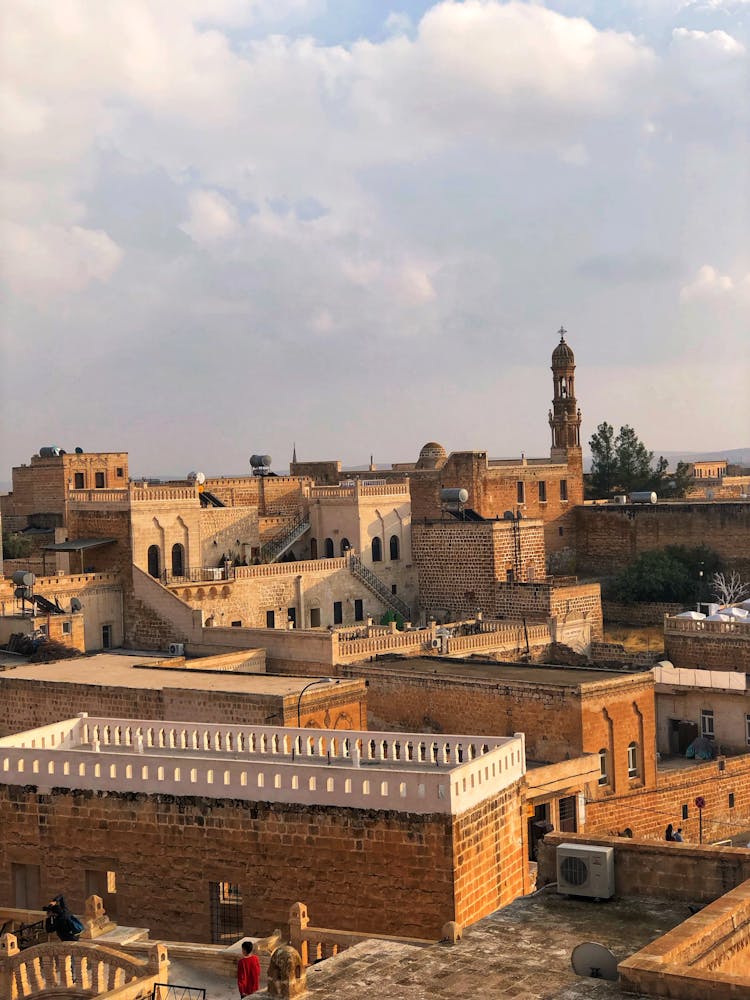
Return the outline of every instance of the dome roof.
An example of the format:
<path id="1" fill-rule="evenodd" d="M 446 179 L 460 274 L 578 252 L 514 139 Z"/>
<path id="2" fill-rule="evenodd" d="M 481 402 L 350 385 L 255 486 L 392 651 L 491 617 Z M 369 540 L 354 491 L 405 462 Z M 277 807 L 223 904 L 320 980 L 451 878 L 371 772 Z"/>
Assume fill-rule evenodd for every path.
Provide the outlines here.
<path id="1" fill-rule="evenodd" d="M 561 338 L 559 343 L 552 353 L 552 366 L 562 364 L 570 364 L 574 363 L 574 355 L 572 350 L 564 338 L 565 331 L 561 327 L 560 334 Z"/>
<path id="2" fill-rule="evenodd" d="M 416 468 L 436 468 L 443 464 L 447 458 L 447 453 L 444 447 L 440 444 L 436 442 L 427 442 L 420 451 Z"/>

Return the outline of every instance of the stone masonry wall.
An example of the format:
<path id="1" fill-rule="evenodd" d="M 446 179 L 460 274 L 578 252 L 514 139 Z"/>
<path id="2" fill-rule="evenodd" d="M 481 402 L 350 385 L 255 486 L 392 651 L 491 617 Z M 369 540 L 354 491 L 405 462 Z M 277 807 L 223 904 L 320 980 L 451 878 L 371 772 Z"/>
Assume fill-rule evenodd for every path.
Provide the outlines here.
<path id="1" fill-rule="evenodd" d="M 4 833 L 0 847 L 0 899 L 12 900 L 11 862 L 41 865 L 41 894 L 64 893 L 74 911 L 83 911 L 85 869 L 102 867 L 102 858 L 117 874 L 119 921 L 123 925 L 150 927 L 152 937 L 172 939 L 186 934 L 195 941 L 211 941 L 209 883 L 223 881 L 238 884 L 244 898 L 244 933 L 262 935 L 286 925 L 291 904 L 303 897 L 321 925 L 364 932 L 439 938 L 443 923 L 457 916 L 453 885 L 454 849 L 450 817 L 235 801 L 53 790 L 39 795 L 34 789 L 0 785 L 0 820 Z"/>
<path id="2" fill-rule="evenodd" d="M 14 678 L 12 671 L 0 673 L 0 737 L 53 723 L 83 711 L 94 717 L 135 718 L 160 720 L 222 723 L 242 725 L 297 725 L 297 695 L 283 696 L 238 691 L 230 692 L 190 688 L 191 679 L 186 675 L 184 688 L 138 688 L 136 678 L 132 687 L 125 687 Z M 343 690 L 313 689 L 302 696 L 301 726 L 347 729 L 367 726 L 363 692 L 352 691 L 351 683 Z"/>
<path id="3" fill-rule="evenodd" d="M 525 846 L 527 825 L 523 816 L 521 797 L 521 783 L 519 782 L 498 795 L 486 800 L 472 810 L 454 819 L 453 832 L 455 876 L 456 920 L 464 926 L 471 924 L 529 891 L 527 855 Z"/>
<path id="4" fill-rule="evenodd" d="M 610 834 L 630 828 L 636 837 L 662 838 L 667 824 L 682 828 L 686 841 L 696 844 L 699 840 L 699 815 L 694 800 L 699 795 L 705 798 L 706 806 L 703 811 L 704 843 L 723 839 L 750 828 L 750 754 L 738 757 L 722 759 L 672 771 L 659 772 L 656 787 L 628 789 L 587 804 L 587 831 L 593 834 Z M 683 818 L 683 806 L 687 811 L 687 818 Z"/>
<path id="5" fill-rule="evenodd" d="M 617 897 L 648 896 L 696 903 L 712 901 L 750 877 L 750 851 L 738 848 L 700 846 L 696 844 L 672 844 L 647 840 L 598 836 L 590 832 L 587 824 L 587 833 L 581 836 L 556 833 L 548 834 L 540 845 L 538 884 L 543 885 L 556 880 L 556 848 L 560 843 L 567 842 L 612 847 L 615 853 L 615 889 Z"/>
<path id="6" fill-rule="evenodd" d="M 312 480 L 302 477 L 221 477 L 206 479 L 205 488 L 228 506 L 250 506 L 257 507 L 260 516 L 293 516 L 305 507 L 305 488 L 312 485 Z"/>
<path id="7" fill-rule="evenodd" d="M 616 572 L 632 562 L 641 552 L 658 549 L 675 544 L 691 547 L 704 544 L 713 549 L 732 567 L 745 572 L 750 571 L 750 501 L 707 503 L 659 503 L 655 505 L 597 506 L 581 506 L 576 508 L 577 571 L 600 575 Z"/>
<path id="8" fill-rule="evenodd" d="M 730 633 L 706 633 L 672 632 L 667 629 L 664 636 L 665 648 L 665 658 L 671 661 L 675 667 L 692 667 L 746 673 L 750 673 L 750 637 L 737 635 Z"/>
<path id="9" fill-rule="evenodd" d="M 665 615 L 674 615 L 683 610 L 682 604 L 650 602 L 626 604 L 618 602 L 605 600 L 601 603 L 604 620 L 608 623 L 636 626 L 663 625 Z"/>

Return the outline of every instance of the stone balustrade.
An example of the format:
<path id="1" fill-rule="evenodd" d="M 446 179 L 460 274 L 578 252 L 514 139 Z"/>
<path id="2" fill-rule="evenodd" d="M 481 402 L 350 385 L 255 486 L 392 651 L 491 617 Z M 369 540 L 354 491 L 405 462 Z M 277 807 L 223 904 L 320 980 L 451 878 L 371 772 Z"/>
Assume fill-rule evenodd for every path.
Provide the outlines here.
<path id="1" fill-rule="evenodd" d="M 233 568 L 233 575 L 235 579 L 249 579 L 276 576 L 285 576 L 297 574 L 307 574 L 315 572 L 327 572 L 347 568 L 348 564 L 346 557 L 279 563 L 274 563 L 249 566 L 238 566 Z"/>
<path id="2" fill-rule="evenodd" d="M 327 730 L 227 726 L 215 724 L 142 720 L 80 717 L 0 740 L 0 782 L 14 784 L 156 794 L 184 795 L 397 810 L 405 812 L 457 814 L 520 779 L 525 772 L 524 734 L 501 738 L 458 735 L 434 737 L 422 734 L 349 731 L 340 734 Z"/>
<path id="3" fill-rule="evenodd" d="M 375 484 L 368 484 L 358 481 L 351 485 L 325 486 L 315 486 L 310 488 L 309 495 L 310 500 L 343 499 L 358 497 L 394 497 L 404 499 L 408 499 L 410 495 L 409 483 L 405 481 Z"/>
<path id="4" fill-rule="evenodd" d="M 76 508 L 92 506 L 126 509 L 135 503 L 151 503 L 184 501 L 199 505 L 198 493 L 194 487 L 164 486 L 149 486 L 131 483 L 127 488 L 117 489 L 69 489 L 66 498 L 69 506 Z"/>
<path id="5" fill-rule="evenodd" d="M 310 925 L 307 907 L 304 903 L 296 902 L 290 909 L 289 921 L 291 946 L 299 953 L 304 968 L 318 961 L 332 957 L 360 942 L 367 940 L 395 941 L 427 946 L 434 944 L 435 940 L 402 937 L 383 934 L 363 933 L 314 926 Z"/>
<path id="6" fill-rule="evenodd" d="M 729 621 L 713 621 L 666 616 L 664 620 L 664 633 L 699 634 L 713 635 L 732 634 L 739 637 L 750 637 L 750 621 L 733 620 Z"/>
<path id="7" fill-rule="evenodd" d="M 142 961 L 111 948 L 77 942 L 50 942 L 20 951 L 15 936 L 6 933 L 0 940 L 0 995 L 6 1000 L 23 1000 L 42 996 L 77 997 L 83 995 L 95 996 L 106 993 L 108 1000 L 131 1000 L 150 995 L 155 983 L 166 980 L 168 973 L 167 949 L 158 943 L 153 945 L 146 960 Z"/>

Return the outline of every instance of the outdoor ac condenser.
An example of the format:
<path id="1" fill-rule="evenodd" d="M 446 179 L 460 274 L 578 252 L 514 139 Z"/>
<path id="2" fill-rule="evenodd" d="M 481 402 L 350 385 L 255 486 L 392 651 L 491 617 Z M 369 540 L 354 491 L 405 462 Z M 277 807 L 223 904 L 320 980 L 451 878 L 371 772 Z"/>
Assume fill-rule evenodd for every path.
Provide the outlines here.
<path id="1" fill-rule="evenodd" d="M 560 844 L 557 849 L 557 871 L 558 893 L 605 899 L 613 898 L 615 890 L 614 855 L 613 848 L 589 845 L 569 844 Z"/>
<path id="2" fill-rule="evenodd" d="M 174 656 L 184 656 L 184 644 L 180 643 L 170 643 L 168 649 L 169 655 Z"/>

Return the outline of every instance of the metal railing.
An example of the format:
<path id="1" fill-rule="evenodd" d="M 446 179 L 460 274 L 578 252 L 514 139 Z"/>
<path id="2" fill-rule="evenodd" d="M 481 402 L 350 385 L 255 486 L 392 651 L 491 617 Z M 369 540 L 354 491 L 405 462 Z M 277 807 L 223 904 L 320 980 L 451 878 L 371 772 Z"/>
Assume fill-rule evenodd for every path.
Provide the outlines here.
<path id="1" fill-rule="evenodd" d="M 157 983 L 154 984 L 151 996 L 151 1000 L 205 1000 L 206 994 L 205 988 Z"/>
<path id="2" fill-rule="evenodd" d="M 373 592 L 383 603 L 408 620 L 411 616 L 411 610 L 408 605 L 390 591 L 377 575 L 362 563 L 358 556 L 350 554 L 349 564 L 351 572 Z"/>
<path id="3" fill-rule="evenodd" d="M 285 528 L 283 532 L 270 541 L 261 546 L 259 555 L 262 563 L 273 562 L 310 529 L 310 523 L 308 517 L 304 514 L 299 514 L 291 524 Z"/>

